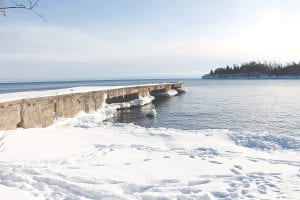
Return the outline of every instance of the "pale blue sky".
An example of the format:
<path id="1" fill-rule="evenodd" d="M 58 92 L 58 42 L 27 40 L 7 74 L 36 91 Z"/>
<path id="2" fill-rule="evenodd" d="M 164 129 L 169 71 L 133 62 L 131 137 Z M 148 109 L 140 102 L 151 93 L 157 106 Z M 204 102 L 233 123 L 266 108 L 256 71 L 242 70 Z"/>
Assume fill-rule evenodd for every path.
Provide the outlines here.
<path id="1" fill-rule="evenodd" d="M 47 23 L 27 12 L 8 11 L 6 18 L 0 16 L 0 71 L 0 77 L 1 81 L 12 80 L 45 80 L 68 79 L 95 79 L 122 78 L 198 77 L 216 67 L 253 60 L 286 62 L 293 61 L 299 61 L 300 43 L 300 1 L 296 0 L 205 0 L 91 0 L 87 1 L 79 0 L 69 0 L 59 1 L 41 0 L 37 11 L 47 19 Z"/>

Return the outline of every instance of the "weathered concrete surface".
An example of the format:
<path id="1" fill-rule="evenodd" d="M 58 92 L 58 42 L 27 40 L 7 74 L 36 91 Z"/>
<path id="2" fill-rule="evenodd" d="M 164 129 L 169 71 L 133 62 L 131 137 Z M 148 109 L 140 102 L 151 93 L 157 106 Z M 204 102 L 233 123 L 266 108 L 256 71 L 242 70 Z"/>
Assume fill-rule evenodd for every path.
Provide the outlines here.
<path id="1" fill-rule="evenodd" d="M 0 103 L 0 130 L 8 130 L 18 128 L 46 127 L 52 124 L 55 119 L 60 117 L 64 117 L 68 118 L 73 117 L 81 111 L 88 112 L 97 110 L 101 108 L 105 99 L 107 103 L 125 102 L 154 93 L 163 92 L 173 89 L 182 88 L 182 83 L 175 83 L 173 84 L 165 84 L 145 85 L 106 90 L 67 94 L 47 97 L 31 98 L 8 102 Z"/>
<path id="2" fill-rule="evenodd" d="M 19 126 L 20 126 L 21 120 L 20 114 L 22 101 L 12 101 L 14 102 L 9 102 L 1 103 L 0 106 L 0 130 L 10 129 L 14 129 Z"/>
<path id="3" fill-rule="evenodd" d="M 81 111 L 90 112 L 101 108 L 104 100 L 104 91 L 96 91 L 98 92 L 75 93 L 75 94 L 52 96 L 54 97 L 44 97 L 40 98 L 26 99 L 22 100 L 20 114 L 21 122 L 18 127 L 28 128 L 35 127 L 46 127 L 52 124 L 55 118 L 62 117 L 67 117 L 65 118 L 73 117 Z"/>

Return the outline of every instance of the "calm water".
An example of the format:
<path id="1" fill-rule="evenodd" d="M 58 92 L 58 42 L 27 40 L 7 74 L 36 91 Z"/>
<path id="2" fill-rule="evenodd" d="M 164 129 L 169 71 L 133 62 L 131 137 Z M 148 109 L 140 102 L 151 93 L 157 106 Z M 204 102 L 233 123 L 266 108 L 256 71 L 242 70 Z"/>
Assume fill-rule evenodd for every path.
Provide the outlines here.
<path id="1" fill-rule="evenodd" d="M 157 80 L 91 81 L 55 82 L 33 83 L 20 83 L 0 84 L 0 93 L 20 91 L 37 90 L 53 89 L 78 86 L 99 85 L 123 85 L 149 83 L 167 82 L 172 81 L 183 81 L 188 89 L 188 93 L 172 98 L 155 100 L 154 104 L 142 108 L 120 111 L 112 121 L 119 122 L 132 123 L 148 127 L 164 127 L 182 129 L 228 129 L 243 132 L 264 132 L 282 134 L 300 135 L 300 80 L 203 80 L 189 79 L 187 80 Z M 144 116 L 147 111 L 154 107 L 158 114 L 156 118 L 149 118 Z"/>

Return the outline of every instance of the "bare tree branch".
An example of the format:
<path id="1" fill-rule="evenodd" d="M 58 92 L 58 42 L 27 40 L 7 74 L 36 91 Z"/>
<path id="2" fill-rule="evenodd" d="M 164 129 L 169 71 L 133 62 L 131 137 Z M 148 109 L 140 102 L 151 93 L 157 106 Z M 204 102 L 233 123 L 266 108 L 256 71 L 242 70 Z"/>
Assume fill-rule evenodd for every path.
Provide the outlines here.
<path id="1" fill-rule="evenodd" d="M 47 21 L 43 16 L 36 11 L 34 9 L 38 6 L 39 0 L 28 0 L 27 3 L 23 1 L 23 2 L 18 1 L 10 0 L 9 3 L 6 3 L 5 0 L 0 0 L 0 15 L 6 16 L 6 11 L 12 9 L 21 9 L 26 10 L 36 15 L 42 19 L 45 23 Z"/>

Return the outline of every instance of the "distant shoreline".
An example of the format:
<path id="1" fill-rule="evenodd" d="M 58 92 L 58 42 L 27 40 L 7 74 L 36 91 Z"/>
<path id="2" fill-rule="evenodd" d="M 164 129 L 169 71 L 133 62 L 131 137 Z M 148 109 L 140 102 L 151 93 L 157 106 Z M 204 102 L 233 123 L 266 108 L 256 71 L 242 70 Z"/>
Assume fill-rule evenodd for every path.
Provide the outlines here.
<path id="1" fill-rule="evenodd" d="M 279 80 L 289 80 L 287 79 L 296 80 L 300 80 L 300 76 L 285 75 L 280 76 L 268 75 L 247 75 L 243 74 L 225 75 L 215 75 L 207 74 L 202 76 L 202 79 L 232 79 L 232 80 L 236 79 L 241 80 L 241 79 L 250 80 L 257 80 L 262 79 L 262 80 L 266 79 Z"/>
<path id="2" fill-rule="evenodd" d="M 202 76 L 202 79 L 300 79 L 300 62 L 298 63 L 293 62 L 289 64 L 283 65 L 275 63 L 262 63 L 253 61 L 248 63 L 244 63 L 240 65 L 227 66 L 223 68 L 218 68 L 214 70 L 211 70 L 209 74 Z"/>

